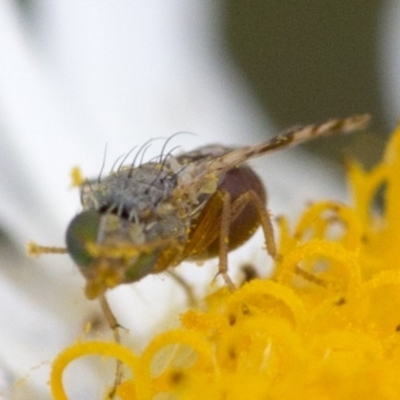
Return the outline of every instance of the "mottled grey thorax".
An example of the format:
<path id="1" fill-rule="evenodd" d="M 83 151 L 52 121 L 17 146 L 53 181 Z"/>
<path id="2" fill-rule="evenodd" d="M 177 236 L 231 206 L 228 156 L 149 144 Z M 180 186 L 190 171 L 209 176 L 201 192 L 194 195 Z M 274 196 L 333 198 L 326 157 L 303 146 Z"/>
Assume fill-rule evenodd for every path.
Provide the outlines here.
<path id="1" fill-rule="evenodd" d="M 84 209 L 95 209 L 101 212 L 111 212 L 129 220 L 140 219 L 155 210 L 160 204 L 171 196 L 172 192 L 176 185 L 176 176 L 168 169 L 160 170 L 160 164 L 148 163 L 136 168 L 132 168 L 128 166 L 124 167 L 104 178 L 99 182 L 90 182 L 85 185 L 82 190 L 82 204 Z"/>

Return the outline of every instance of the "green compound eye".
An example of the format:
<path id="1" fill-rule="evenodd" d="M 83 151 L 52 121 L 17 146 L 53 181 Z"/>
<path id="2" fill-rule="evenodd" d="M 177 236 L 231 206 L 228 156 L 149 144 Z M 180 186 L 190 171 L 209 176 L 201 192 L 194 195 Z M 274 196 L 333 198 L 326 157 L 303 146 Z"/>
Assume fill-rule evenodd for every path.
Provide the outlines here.
<path id="1" fill-rule="evenodd" d="M 66 243 L 68 252 L 71 257 L 78 266 L 85 266 L 91 264 L 93 261 L 93 256 L 86 250 L 86 243 L 91 242 L 96 242 L 100 221 L 100 216 L 98 212 L 93 210 L 85 211 L 77 215 L 70 223 L 67 229 L 66 236 Z"/>

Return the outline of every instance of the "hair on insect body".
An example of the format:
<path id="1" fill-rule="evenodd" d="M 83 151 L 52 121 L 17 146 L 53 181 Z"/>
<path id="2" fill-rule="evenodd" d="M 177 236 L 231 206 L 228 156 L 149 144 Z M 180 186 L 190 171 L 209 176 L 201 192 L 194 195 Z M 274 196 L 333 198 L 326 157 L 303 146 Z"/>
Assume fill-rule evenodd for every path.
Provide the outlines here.
<path id="1" fill-rule="evenodd" d="M 102 175 L 105 165 L 106 161 L 107 149 L 107 143 L 105 146 L 103 157 L 103 159 L 100 171 L 98 175 L 97 182 L 99 183 L 101 180 Z"/>

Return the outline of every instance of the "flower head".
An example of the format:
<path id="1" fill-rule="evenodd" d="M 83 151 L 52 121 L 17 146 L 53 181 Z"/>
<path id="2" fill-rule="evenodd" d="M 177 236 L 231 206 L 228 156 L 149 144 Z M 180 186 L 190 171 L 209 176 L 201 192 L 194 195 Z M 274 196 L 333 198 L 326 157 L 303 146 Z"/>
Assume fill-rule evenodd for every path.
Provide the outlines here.
<path id="1" fill-rule="evenodd" d="M 120 359 L 133 373 L 118 387 L 117 394 L 123 399 L 150 399 L 161 393 L 175 394 L 179 399 L 283 399 L 327 399 L 372 397 L 389 399 L 397 397 L 400 389 L 397 372 L 400 366 L 400 315 L 396 310 L 400 300 L 399 240 L 400 232 L 400 128 L 398 128 L 387 147 L 383 162 L 367 173 L 354 161 L 347 168 L 353 199 L 352 205 L 331 201 L 313 203 L 302 215 L 295 228 L 291 230 L 285 217 L 279 219 L 281 261 L 277 262 L 271 279 L 252 279 L 233 293 L 223 287 L 205 298 L 203 309 L 190 309 L 181 315 L 181 327 L 163 332 L 153 338 L 140 355 L 118 344 L 102 342 L 80 342 L 64 350 L 54 362 L 50 384 L 55 399 L 66 399 L 62 383 L 63 370 L 70 362 L 84 355 L 93 354 Z M 383 186 L 385 189 L 383 199 L 379 204 L 377 198 Z"/>

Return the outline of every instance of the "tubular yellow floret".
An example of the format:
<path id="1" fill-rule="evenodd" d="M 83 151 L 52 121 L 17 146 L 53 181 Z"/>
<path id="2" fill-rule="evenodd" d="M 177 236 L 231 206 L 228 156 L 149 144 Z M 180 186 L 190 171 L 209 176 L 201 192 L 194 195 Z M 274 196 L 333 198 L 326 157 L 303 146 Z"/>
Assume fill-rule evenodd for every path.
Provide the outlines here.
<path id="1" fill-rule="evenodd" d="M 239 314 L 243 314 L 243 308 L 245 306 L 244 319 L 248 311 L 252 316 L 263 315 L 276 315 L 276 317 L 284 318 L 291 324 L 296 327 L 301 326 L 305 323 L 306 313 L 304 306 L 301 300 L 290 287 L 284 286 L 271 280 L 253 280 L 245 285 L 239 290 L 232 294 L 228 299 L 226 305 L 226 311 L 228 315 Z"/>
<path id="2" fill-rule="evenodd" d="M 68 400 L 62 381 L 62 377 L 65 369 L 71 362 L 82 357 L 90 355 L 96 355 L 115 358 L 122 362 L 130 368 L 135 379 L 139 379 L 141 383 L 140 388 L 142 388 L 141 394 L 145 395 L 146 380 L 148 380 L 139 367 L 138 359 L 132 352 L 132 351 L 116 343 L 110 342 L 99 342 L 93 341 L 91 342 L 78 342 L 62 351 L 53 362 L 50 380 L 50 384 L 52 395 L 55 400 Z"/>
<path id="3" fill-rule="evenodd" d="M 280 283 L 290 286 L 298 266 L 301 261 L 325 258 L 331 261 L 327 271 L 322 274 L 322 279 L 326 279 L 327 286 L 331 286 L 337 290 L 343 290 L 347 287 L 355 288 L 360 282 L 361 276 L 358 252 L 350 251 L 346 250 L 343 246 L 338 243 L 315 239 L 300 245 L 284 257 L 282 262 L 278 264 L 273 277 Z M 340 271 L 346 274 L 338 274 L 336 270 L 340 265 Z M 341 284 L 341 289 L 336 286 L 345 279 L 345 284 Z M 331 268 L 334 264 L 335 268 Z M 337 281 L 334 280 L 338 277 Z"/>

